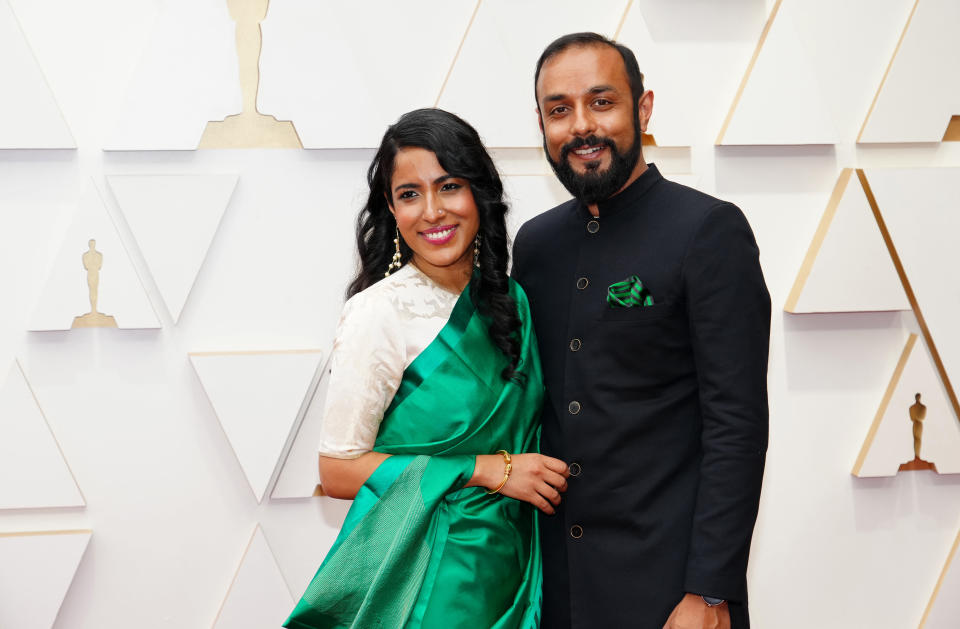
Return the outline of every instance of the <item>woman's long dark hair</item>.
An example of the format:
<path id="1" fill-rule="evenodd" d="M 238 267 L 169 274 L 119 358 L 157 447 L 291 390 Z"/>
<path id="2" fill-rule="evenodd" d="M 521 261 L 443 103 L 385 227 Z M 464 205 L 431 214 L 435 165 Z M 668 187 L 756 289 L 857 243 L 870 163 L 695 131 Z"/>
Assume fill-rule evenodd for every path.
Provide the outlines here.
<path id="1" fill-rule="evenodd" d="M 473 127 L 455 115 L 439 109 L 425 108 L 406 113 L 386 131 L 376 155 L 368 170 L 369 198 L 357 217 L 356 235 L 361 267 L 346 291 L 348 298 L 365 289 L 382 279 L 394 254 L 395 222 L 387 203 L 396 155 L 401 148 L 421 148 L 434 152 L 439 163 L 448 174 L 468 181 L 478 210 L 481 241 L 479 276 L 471 282 L 471 298 L 481 314 L 488 320 L 488 333 L 493 342 L 511 361 L 502 374 L 505 379 L 515 378 L 520 351 L 518 332 L 520 325 L 516 304 L 508 292 L 508 242 L 505 217 L 508 208 L 503 199 L 503 186 L 496 168 Z M 414 253 L 401 238 L 401 262 L 408 263 Z"/>

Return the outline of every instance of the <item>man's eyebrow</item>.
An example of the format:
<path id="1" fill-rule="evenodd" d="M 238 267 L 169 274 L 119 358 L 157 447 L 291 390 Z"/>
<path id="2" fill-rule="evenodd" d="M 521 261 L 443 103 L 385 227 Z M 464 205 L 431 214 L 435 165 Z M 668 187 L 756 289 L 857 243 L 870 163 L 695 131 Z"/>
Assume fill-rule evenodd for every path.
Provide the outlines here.
<path id="1" fill-rule="evenodd" d="M 586 93 L 591 94 L 596 94 L 608 92 L 617 92 L 616 88 L 611 85 L 603 84 L 589 88 Z M 555 102 L 563 100 L 567 98 L 567 94 L 558 93 L 548 95 L 544 98 L 544 102 L 547 103 Z"/>
<path id="2" fill-rule="evenodd" d="M 592 87 L 588 91 L 589 94 L 595 94 L 612 91 L 617 91 L 614 87 L 610 85 L 600 85 Z"/>

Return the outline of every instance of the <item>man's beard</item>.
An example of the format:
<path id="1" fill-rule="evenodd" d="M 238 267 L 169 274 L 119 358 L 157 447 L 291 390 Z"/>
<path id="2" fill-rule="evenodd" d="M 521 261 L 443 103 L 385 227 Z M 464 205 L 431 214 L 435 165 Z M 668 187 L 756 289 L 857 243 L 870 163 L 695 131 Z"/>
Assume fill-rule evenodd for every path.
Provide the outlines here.
<path id="1" fill-rule="evenodd" d="M 583 138 L 576 138 L 562 147 L 558 161 L 554 161 L 550 156 L 544 138 L 544 149 L 548 160 L 560 182 L 574 197 L 587 204 L 595 204 L 611 197 L 621 189 L 630 177 L 639 159 L 641 151 L 641 134 L 635 125 L 633 144 L 626 152 L 621 153 L 613 139 L 593 135 Z M 588 146 L 605 146 L 610 150 L 611 158 L 609 167 L 603 171 L 599 171 L 600 161 L 586 162 L 586 172 L 581 174 L 574 171 L 569 159 L 569 154 L 573 151 Z"/>

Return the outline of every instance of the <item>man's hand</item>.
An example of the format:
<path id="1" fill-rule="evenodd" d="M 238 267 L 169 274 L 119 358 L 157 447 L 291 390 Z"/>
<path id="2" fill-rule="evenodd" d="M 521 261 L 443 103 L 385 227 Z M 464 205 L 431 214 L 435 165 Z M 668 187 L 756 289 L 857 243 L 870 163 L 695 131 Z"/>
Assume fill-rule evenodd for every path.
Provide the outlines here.
<path id="1" fill-rule="evenodd" d="M 730 629 L 730 617 L 727 602 L 715 607 L 709 607 L 700 596 L 687 593 L 674 609 L 663 628 L 664 629 Z"/>

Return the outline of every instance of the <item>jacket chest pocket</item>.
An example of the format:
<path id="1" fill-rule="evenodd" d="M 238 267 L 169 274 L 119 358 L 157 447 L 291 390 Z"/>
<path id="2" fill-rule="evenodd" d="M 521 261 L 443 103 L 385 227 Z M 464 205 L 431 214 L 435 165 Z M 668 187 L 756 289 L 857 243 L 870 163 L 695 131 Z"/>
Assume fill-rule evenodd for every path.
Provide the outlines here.
<path id="1" fill-rule="evenodd" d="M 599 321 L 641 325 L 667 318 L 674 317 L 679 309 L 676 303 L 664 303 L 647 306 L 621 307 L 608 307 L 600 314 Z"/>
<path id="2" fill-rule="evenodd" d="M 596 347 L 595 359 L 601 372 L 620 373 L 627 379 L 640 386 L 654 380 L 671 377 L 669 365 L 684 349 L 687 344 L 688 333 L 685 318 L 685 311 L 681 305 L 669 303 L 643 307 L 621 308 L 608 308 L 596 319 L 592 337 Z"/>

